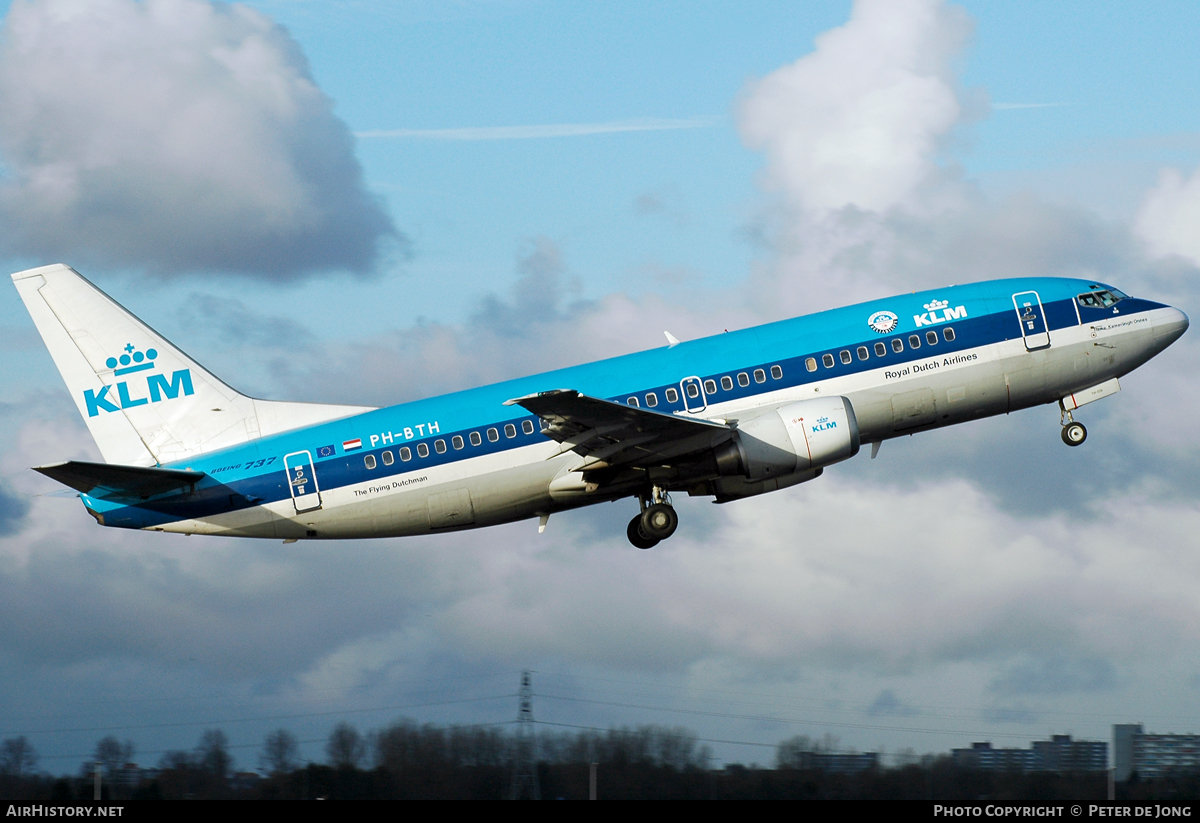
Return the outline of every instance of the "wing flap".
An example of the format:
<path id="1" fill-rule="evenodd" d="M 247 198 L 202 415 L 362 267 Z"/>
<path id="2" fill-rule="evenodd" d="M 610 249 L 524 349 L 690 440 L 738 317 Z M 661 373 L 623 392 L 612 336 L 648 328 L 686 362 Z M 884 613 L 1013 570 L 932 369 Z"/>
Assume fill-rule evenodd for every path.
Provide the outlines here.
<path id="1" fill-rule="evenodd" d="M 731 426 L 699 418 L 690 418 L 626 405 L 585 395 L 573 389 L 559 389 L 507 400 L 505 405 L 520 405 L 543 420 L 543 433 L 581 455 L 593 459 L 583 470 L 605 468 L 616 465 L 647 466 L 699 451 L 712 448 L 731 437 Z"/>
<path id="2" fill-rule="evenodd" d="M 89 494 L 97 491 L 135 497 L 148 497 L 193 485 L 205 477 L 204 472 L 75 461 L 68 461 L 33 469 L 38 472 L 78 491 Z"/>

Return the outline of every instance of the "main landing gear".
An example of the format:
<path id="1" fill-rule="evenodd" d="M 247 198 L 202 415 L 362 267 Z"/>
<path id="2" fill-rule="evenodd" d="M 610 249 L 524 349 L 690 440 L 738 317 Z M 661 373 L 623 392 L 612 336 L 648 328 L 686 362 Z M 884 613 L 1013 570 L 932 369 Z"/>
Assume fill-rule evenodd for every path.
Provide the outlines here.
<path id="1" fill-rule="evenodd" d="M 649 496 L 640 496 L 641 513 L 630 521 L 627 528 L 627 536 L 631 544 L 640 549 L 649 549 L 671 536 L 678 526 L 678 516 L 671 504 L 665 489 L 654 485 Z"/>
<path id="2" fill-rule="evenodd" d="M 1062 430 L 1061 433 L 1061 438 L 1066 445 L 1073 447 L 1081 445 L 1087 439 L 1087 431 L 1084 425 L 1073 420 L 1071 411 L 1067 410 L 1060 405 Z"/>

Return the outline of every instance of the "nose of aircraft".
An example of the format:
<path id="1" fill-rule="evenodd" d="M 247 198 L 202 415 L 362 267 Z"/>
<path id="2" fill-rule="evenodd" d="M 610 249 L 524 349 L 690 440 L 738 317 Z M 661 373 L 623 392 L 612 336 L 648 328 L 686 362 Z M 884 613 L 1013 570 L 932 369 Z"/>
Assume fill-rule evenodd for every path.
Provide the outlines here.
<path id="1" fill-rule="evenodd" d="M 1180 337 L 1189 328 L 1189 319 L 1185 313 L 1173 307 L 1160 312 L 1154 324 L 1155 343 L 1160 350 L 1164 349 Z"/>

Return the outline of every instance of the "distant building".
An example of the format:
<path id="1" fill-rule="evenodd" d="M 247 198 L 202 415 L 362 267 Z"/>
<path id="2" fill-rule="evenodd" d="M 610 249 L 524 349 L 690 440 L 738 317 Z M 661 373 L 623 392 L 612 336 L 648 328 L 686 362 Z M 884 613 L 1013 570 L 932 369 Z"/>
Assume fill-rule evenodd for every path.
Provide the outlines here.
<path id="1" fill-rule="evenodd" d="M 952 749 L 952 758 L 955 765 L 961 768 L 988 771 L 1031 771 L 1036 770 L 1033 750 L 1016 748 L 993 748 L 990 742 L 976 742 L 968 749 Z"/>
<path id="2" fill-rule="evenodd" d="M 993 748 L 990 742 L 976 742 L 968 749 L 952 749 L 952 761 L 959 767 L 988 771 L 1037 771 L 1070 772 L 1103 771 L 1107 769 L 1107 743 L 1096 741 L 1072 740 L 1070 735 L 1053 735 L 1050 740 L 1033 742 L 1030 748 Z"/>
<path id="3" fill-rule="evenodd" d="M 793 768 L 820 771 L 830 773 L 856 773 L 877 768 L 879 764 L 879 756 L 877 752 L 854 753 L 801 752 L 796 752 Z"/>
<path id="4" fill-rule="evenodd" d="M 1200 734 L 1163 734 L 1145 733 L 1141 724 L 1119 724 L 1113 726 L 1115 768 L 1114 779 L 1118 781 L 1127 781 L 1135 773 L 1142 779 L 1155 779 L 1173 771 L 1189 771 L 1200 770 Z"/>
<path id="5" fill-rule="evenodd" d="M 1099 741 L 1071 740 L 1070 735 L 1053 735 L 1049 741 L 1034 741 L 1031 746 L 1038 758 L 1039 770 L 1059 772 L 1073 772 L 1106 771 L 1108 767 L 1107 743 Z"/>

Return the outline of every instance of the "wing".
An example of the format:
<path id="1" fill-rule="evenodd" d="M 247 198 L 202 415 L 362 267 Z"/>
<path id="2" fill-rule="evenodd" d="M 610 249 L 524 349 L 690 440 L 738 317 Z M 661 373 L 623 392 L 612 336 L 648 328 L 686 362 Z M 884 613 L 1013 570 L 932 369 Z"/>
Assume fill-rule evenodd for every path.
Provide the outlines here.
<path id="1" fill-rule="evenodd" d="M 700 456 L 707 457 L 717 447 L 731 439 L 733 428 L 723 423 L 659 412 L 587 396 L 571 389 L 560 389 L 508 400 L 504 405 L 519 405 L 542 418 L 542 433 L 564 445 L 562 451 L 571 450 L 589 459 L 577 471 L 589 472 L 612 468 L 643 468 L 675 464 Z"/>

